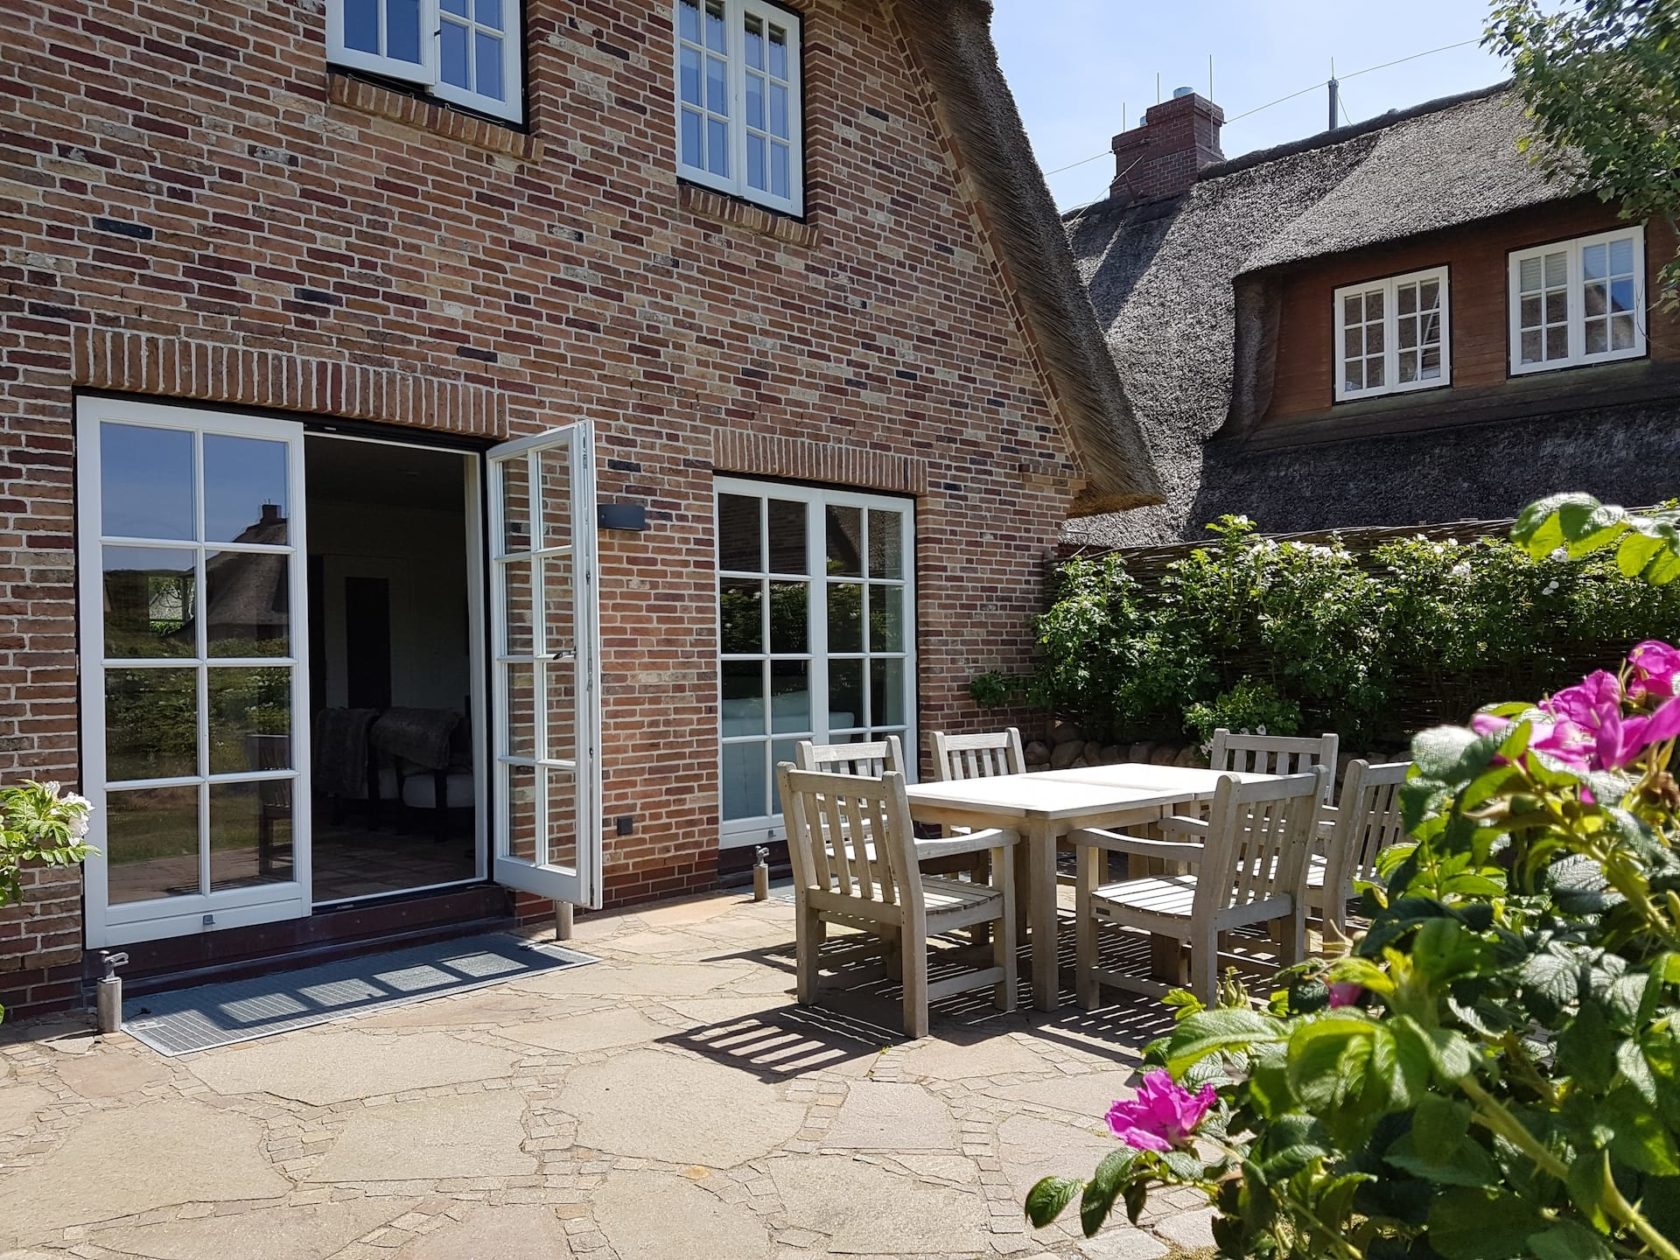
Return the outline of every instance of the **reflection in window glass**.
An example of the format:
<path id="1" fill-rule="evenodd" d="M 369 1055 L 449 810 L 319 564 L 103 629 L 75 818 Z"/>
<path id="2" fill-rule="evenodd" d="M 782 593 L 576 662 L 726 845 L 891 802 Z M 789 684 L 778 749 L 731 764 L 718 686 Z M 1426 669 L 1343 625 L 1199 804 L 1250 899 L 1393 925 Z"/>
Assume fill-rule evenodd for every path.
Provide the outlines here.
<path id="1" fill-rule="evenodd" d="M 726 494 L 719 496 L 717 525 L 718 535 L 718 566 L 721 570 L 753 573 L 762 572 L 762 499 Z"/>
<path id="2" fill-rule="evenodd" d="M 768 791 L 767 744 L 756 742 L 723 745 L 721 758 L 722 810 L 724 818 L 758 817 L 766 813 L 768 808 Z"/>
<path id="3" fill-rule="evenodd" d="M 112 905 L 183 895 L 197 895 L 200 890 L 199 851 L 199 787 L 179 787 L 107 793 L 105 835 L 108 900 Z"/>
<path id="4" fill-rule="evenodd" d="M 863 555 L 862 514 L 859 508 L 848 506 L 828 505 L 825 510 L 827 570 L 831 576 L 863 576 Z"/>
<path id="5" fill-rule="evenodd" d="M 868 517 L 869 539 L 869 576 L 876 578 L 903 578 L 903 559 L 902 516 L 895 512 L 871 510 Z"/>
<path id="6" fill-rule="evenodd" d="M 192 541 L 196 535 L 194 485 L 193 434 L 189 431 L 110 423 L 100 426 L 100 455 L 102 532 L 108 536 Z"/>
<path id="7" fill-rule="evenodd" d="M 210 880 L 212 892 L 293 879 L 293 780 L 281 779 L 242 783 L 212 784 L 209 788 Z"/>
<path id="8" fill-rule="evenodd" d="M 747 661 L 726 661 L 721 664 L 721 731 L 725 737 L 765 734 L 766 725 L 763 666 L 759 660 Z"/>
<path id="9" fill-rule="evenodd" d="M 205 611 L 208 654 L 214 658 L 290 656 L 290 593 L 289 558 L 285 554 L 218 551 L 205 552 Z"/>
<path id="10" fill-rule="evenodd" d="M 762 652 L 764 640 L 762 582 L 757 579 L 720 578 L 719 610 L 720 624 L 720 650 L 725 656 Z"/>
<path id="11" fill-rule="evenodd" d="M 196 549 L 109 547 L 103 549 L 105 624 L 105 657 L 115 659 L 196 656 Z"/>
<path id="12" fill-rule="evenodd" d="M 809 661 L 771 661 L 771 730 L 777 733 L 803 732 L 808 733 L 813 730 L 810 686 Z"/>
<path id="13" fill-rule="evenodd" d="M 206 434 L 203 439 L 205 518 L 205 542 L 234 542 L 275 545 L 287 545 L 289 508 L 286 443 L 216 434 Z"/>
<path id="14" fill-rule="evenodd" d="M 771 573 L 809 574 L 807 552 L 806 503 L 772 498 L 767 500 L 769 544 L 769 569 Z"/>
<path id="15" fill-rule="evenodd" d="M 836 582 L 827 586 L 828 612 L 828 650 L 832 653 L 862 652 L 863 648 L 862 624 L 863 588 L 862 583 Z"/>
<path id="16" fill-rule="evenodd" d="M 770 628 L 770 650 L 775 653 L 804 654 L 810 650 L 809 633 L 809 583 L 771 582 L 769 586 Z"/>
<path id="17" fill-rule="evenodd" d="M 105 674 L 106 778 L 110 782 L 180 777 L 198 774 L 198 669 L 165 667 L 138 669 L 108 669 Z"/>
<path id="18" fill-rule="evenodd" d="M 291 669 L 287 666 L 250 668 L 213 666 L 207 673 L 208 726 L 211 774 L 291 769 Z"/>

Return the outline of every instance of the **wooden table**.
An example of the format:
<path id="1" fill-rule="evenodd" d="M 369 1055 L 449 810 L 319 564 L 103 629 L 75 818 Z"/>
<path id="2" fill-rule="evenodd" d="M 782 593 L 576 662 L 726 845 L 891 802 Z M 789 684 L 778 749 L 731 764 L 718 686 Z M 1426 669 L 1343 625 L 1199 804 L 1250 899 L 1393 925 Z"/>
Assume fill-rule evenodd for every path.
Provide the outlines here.
<path id="1" fill-rule="evenodd" d="M 1116 829 L 1156 820 L 1182 806 L 1213 797 L 1221 772 L 1191 768 L 1132 764 L 913 785 L 906 788 L 912 815 L 919 822 L 977 828 L 999 827 L 1017 831 L 1027 842 L 1027 887 L 1017 891 L 1026 900 L 1032 944 L 1032 985 L 1035 1008 L 1052 1012 L 1058 1005 L 1057 901 L 1056 860 L 1057 840 L 1075 830 L 1090 827 Z M 1248 780 L 1271 776 L 1244 774 L 1237 777 Z"/>

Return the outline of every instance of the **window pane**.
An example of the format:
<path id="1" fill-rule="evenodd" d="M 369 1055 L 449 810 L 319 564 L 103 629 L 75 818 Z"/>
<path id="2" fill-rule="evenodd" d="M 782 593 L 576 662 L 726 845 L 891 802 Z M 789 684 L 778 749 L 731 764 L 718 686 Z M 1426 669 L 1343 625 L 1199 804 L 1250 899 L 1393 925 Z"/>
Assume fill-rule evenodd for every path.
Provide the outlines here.
<path id="1" fill-rule="evenodd" d="M 1635 328 L 1633 315 L 1628 314 L 1619 314 L 1611 316 L 1611 347 L 1614 351 L 1631 349 L 1635 343 Z"/>
<path id="2" fill-rule="evenodd" d="M 1589 318 L 1603 315 L 1606 311 L 1608 300 L 1608 292 L 1606 284 L 1602 282 L 1593 282 L 1584 286 L 1584 313 Z"/>
<path id="3" fill-rule="evenodd" d="M 1525 293 L 1536 293 L 1542 288 L 1542 259 L 1538 256 L 1523 258 L 1519 264 L 1519 291 Z"/>
<path id="4" fill-rule="evenodd" d="M 1418 318 L 1414 316 L 1409 318 L 1401 319 L 1397 325 L 1397 345 L 1402 349 L 1410 348 L 1416 345 L 1418 330 Z"/>
<path id="5" fill-rule="evenodd" d="M 728 135 L 726 123 L 710 118 L 707 123 L 707 157 L 706 170 L 722 177 L 728 177 L 730 169 L 729 162 Z"/>
<path id="6" fill-rule="evenodd" d="M 1585 352 L 1590 355 L 1604 353 L 1608 348 L 1608 332 L 1607 321 L 1600 319 L 1586 321 L 1585 327 Z"/>
<path id="7" fill-rule="evenodd" d="M 1606 274 L 1607 248 L 1603 243 L 1582 247 L 1582 260 L 1583 278 L 1587 280 L 1603 279 Z"/>
<path id="8" fill-rule="evenodd" d="M 503 554 L 525 551 L 531 549 L 531 512 L 529 463 L 525 453 L 497 462 L 500 469 Z"/>
<path id="9" fill-rule="evenodd" d="M 343 0 L 344 41 L 348 48 L 377 54 L 379 50 L 379 0 Z"/>
<path id="10" fill-rule="evenodd" d="M 760 817 L 766 815 L 768 775 L 767 764 L 768 749 L 764 742 L 755 742 L 724 745 L 722 753 L 722 816 L 725 820 Z"/>
<path id="11" fill-rule="evenodd" d="M 1398 287 L 1396 291 L 1397 313 L 1402 316 L 1415 313 L 1418 305 L 1418 286 L 1414 284 L 1409 284 Z"/>
<path id="12" fill-rule="evenodd" d="M 510 856 L 521 861 L 536 861 L 539 857 L 537 849 L 538 831 L 537 814 L 538 810 L 537 769 L 529 767 L 509 766 L 505 768 L 505 787 Z"/>
<path id="13" fill-rule="evenodd" d="M 291 736 L 292 672 L 289 667 L 259 668 L 210 668 L 207 673 L 207 694 L 209 714 L 210 774 L 229 774 L 292 768 Z"/>
<path id="14" fill-rule="evenodd" d="M 289 508 L 286 443 L 213 434 L 203 437 L 205 542 L 233 541 L 277 545 L 287 545 Z"/>
<path id="15" fill-rule="evenodd" d="M 721 733 L 724 737 L 763 734 L 765 730 L 765 687 L 762 662 L 757 661 L 728 661 L 721 664 Z"/>
<path id="16" fill-rule="evenodd" d="M 1415 350 L 1399 352 L 1397 360 L 1397 382 L 1401 384 L 1412 383 L 1417 380 L 1417 354 Z"/>
<path id="17" fill-rule="evenodd" d="M 763 129 L 765 124 L 764 80 L 756 74 L 749 74 L 745 76 L 746 98 L 746 122 L 751 127 Z"/>
<path id="18" fill-rule="evenodd" d="M 787 79 L 789 74 L 787 34 L 782 28 L 772 25 L 770 30 L 769 61 L 769 70 L 772 75 L 780 79 Z"/>
<path id="19" fill-rule="evenodd" d="M 771 173 L 770 190 L 773 195 L 784 198 L 791 196 L 790 173 L 790 154 L 787 145 L 774 142 L 771 146 Z"/>
<path id="20" fill-rule="evenodd" d="M 680 52 L 680 66 L 679 73 L 680 97 L 683 102 L 699 106 L 703 104 L 701 90 L 700 53 L 695 49 L 683 47 Z M 685 160 L 688 160 L 688 154 L 685 146 Z M 697 150 L 694 162 L 698 162 Z"/>
<path id="21" fill-rule="evenodd" d="M 1362 322 L 1363 310 L 1362 298 L 1357 295 L 1351 295 L 1343 298 L 1343 316 L 1344 324 L 1350 331 Z"/>
<path id="22" fill-rule="evenodd" d="M 1525 363 L 1532 363 L 1541 361 L 1542 345 L 1541 347 L 1542 334 L 1537 330 L 1523 332 L 1521 340 L 1520 362 Z"/>
<path id="23" fill-rule="evenodd" d="M 903 588 L 872 583 L 869 592 L 869 651 L 874 652 L 898 652 L 904 650 L 903 635 Z"/>
<path id="24" fill-rule="evenodd" d="M 718 517 L 718 567 L 724 571 L 763 572 L 762 527 L 762 500 L 755 497 L 724 494 L 719 496 Z"/>
<path id="25" fill-rule="evenodd" d="M 538 524 L 542 547 L 549 548 L 569 546 L 573 542 L 571 453 L 565 447 L 553 447 L 537 452 L 538 500 Z"/>
<path id="26" fill-rule="evenodd" d="M 1420 292 L 1419 305 L 1422 310 L 1427 311 L 1438 309 L 1440 302 L 1440 286 L 1438 281 L 1431 280 L 1423 282 L 1420 286 Z"/>
<path id="27" fill-rule="evenodd" d="M 720 651 L 729 655 L 758 653 L 763 651 L 763 607 L 762 584 L 758 579 L 720 578 Z"/>
<path id="28" fill-rule="evenodd" d="M 289 557 L 280 554 L 210 551 L 205 556 L 206 647 L 210 657 L 290 656 L 289 625 Z"/>
<path id="29" fill-rule="evenodd" d="M 1631 278 L 1613 280 L 1610 289 L 1610 301 L 1611 309 L 1618 312 L 1629 312 L 1633 311 L 1634 293 L 1633 282 Z"/>
<path id="30" fill-rule="evenodd" d="M 827 590 L 828 604 L 828 651 L 832 653 L 862 652 L 863 646 L 862 615 L 863 587 L 860 583 L 830 583 Z"/>
<path id="31" fill-rule="evenodd" d="M 772 84 L 770 90 L 770 129 L 775 136 L 785 139 L 789 137 L 789 103 L 788 88 L 779 84 Z"/>
<path id="32" fill-rule="evenodd" d="M 292 860 L 293 780 L 284 779 L 238 784 L 214 784 L 209 787 L 210 868 L 211 891 L 294 879 Z"/>
<path id="33" fill-rule="evenodd" d="M 102 530 L 107 535 L 189 540 L 196 537 L 192 432 L 108 423 L 100 427 Z"/>
<path id="34" fill-rule="evenodd" d="M 535 672 L 534 664 L 506 664 L 506 713 L 504 717 L 506 736 L 506 755 L 521 758 L 532 758 L 536 755 L 535 732 L 537 708 Z"/>
<path id="35" fill-rule="evenodd" d="M 443 82 L 465 89 L 470 88 L 468 60 L 468 32 L 466 26 L 445 20 L 441 24 L 440 34 L 441 76 Z"/>
<path id="36" fill-rule="evenodd" d="M 104 549 L 105 657 L 115 659 L 196 656 L 195 629 L 195 550 L 188 549 L 108 547 Z"/>
<path id="37" fill-rule="evenodd" d="M 108 899 L 113 905 L 178 895 L 199 894 L 199 789 L 195 786 L 108 793 L 106 807 L 106 853 Z"/>
<path id="38" fill-rule="evenodd" d="M 862 515 L 857 507 L 831 505 L 826 508 L 825 527 L 827 550 L 827 572 L 834 576 L 862 576 Z"/>
<path id="39" fill-rule="evenodd" d="M 769 588 L 770 630 L 770 649 L 772 653 L 804 653 L 809 651 L 809 584 L 802 582 L 770 582 Z"/>
<path id="40" fill-rule="evenodd" d="M 1366 349 L 1367 355 L 1379 353 L 1385 348 L 1385 335 L 1384 326 L 1380 323 L 1366 325 Z"/>
<path id="41" fill-rule="evenodd" d="M 481 24 L 499 31 L 503 30 L 502 11 L 502 0 L 476 0 L 475 11 L 476 20 Z"/>
<path id="42" fill-rule="evenodd" d="M 468 13 L 468 0 L 441 0 L 441 8 L 444 13 L 462 17 L 466 17 Z"/>
<path id="43" fill-rule="evenodd" d="M 776 661 L 771 663 L 771 727 L 773 732 L 783 734 L 812 732 L 812 710 L 809 671 L 809 663 L 804 661 Z"/>
<path id="44" fill-rule="evenodd" d="M 876 578 L 903 578 L 903 517 L 896 512 L 871 509 L 868 519 L 869 559 L 869 576 Z"/>
<path id="45" fill-rule="evenodd" d="M 1430 346 L 1422 351 L 1422 379 L 1430 380 L 1439 378 L 1441 374 L 1440 350 L 1439 346 Z"/>
<path id="46" fill-rule="evenodd" d="M 768 499 L 769 555 L 771 572 L 805 574 L 809 572 L 806 524 L 806 504 L 799 501 Z"/>
<path id="47" fill-rule="evenodd" d="M 1562 290 L 1554 292 L 1548 292 L 1545 297 L 1545 322 L 1549 324 L 1556 324 L 1565 322 L 1567 318 L 1567 294 Z"/>
<path id="48" fill-rule="evenodd" d="M 420 0 L 386 0 L 387 6 L 386 45 L 386 55 L 395 59 L 417 64 L 421 62 L 421 23 Z"/>
<path id="49" fill-rule="evenodd" d="M 545 800 L 545 861 L 567 871 L 576 871 L 579 834 L 577 811 L 578 796 L 575 771 L 566 768 L 546 767 L 541 773 L 542 789 Z"/>
<path id="50" fill-rule="evenodd" d="M 747 151 L 747 178 L 749 186 L 765 191 L 768 187 L 766 168 L 765 140 L 759 135 L 749 134 L 746 141 Z"/>
<path id="51" fill-rule="evenodd" d="M 1568 349 L 1567 330 L 1563 328 L 1549 328 L 1546 333 L 1546 360 L 1553 360 L 1567 357 Z"/>
<path id="52" fill-rule="evenodd" d="M 1634 269 L 1633 256 L 1633 242 L 1626 238 L 1609 243 L 1609 267 L 1612 275 L 1631 275 Z"/>
<path id="53" fill-rule="evenodd" d="M 700 25 L 698 0 L 679 0 L 679 31 L 682 39 L 698 42 L 700 38 Z"/>
<path id="54" fill-rule="evenodd" d="M 1364 388 L 1363 359 L 1351 359 L 1344 365 L 1344 388 L 1349 391 L 1357 391 Z"/>
<path id="55" fill-rule="evenodd" d="M 1355 325 L 1345 329 L 1343 353 L 1345 357 L 1356 358 L 1363 354 L 1363 341 L 1362 326 Z"/>
<path id="56" fill-rule="evenodd" d="M 698 113 L 685 109 L 682 114 L 681 127 L 681 160 L 685 165 L 697 168 L 704 168 L 703 151 L 703 119 Z"/>
<path id="57" fill-rule="evenodd" d="M 106 779 L 111 782 L 192 775 L 198 772 L 198 713 L 197 668 L 110 669 L 105 675 Z"/>
<path id="58" fill-rule="evenodd" d="M 1567 283 L 1567 252 L 1554 252 L 1546 255 L 1544 261 L 1545 285 L 1549 288 L 1560 287 Z"/>
<path id="59" fill-rule="evenodd" d="M 502 62 L 503 41 L 500 36 L 480 31 L 475 34 L 476 66 L 475 91 L 479 94 L 498 101 L 505 99 Z"/>
<path id="60" fill-rule="evenodd" d="M 714 114 L 725 117 L 730 113 L 727 89 L 727 64 L 722 58 L 708 57 L 706 63 L 706 106 Z"/>
<path id="61" fill-rule="evenodd" d="M 870 662 L 871 680 L 871 723 L 877 725 L 902 725 L 905 721 L 903 661 L 895 660 L 874 660 Z"/>
<path id="62" fill-rule="evenodd" d="M 759 17 L 748 14 L 745 19 L 745 47 L 746 65 L 756 69 L 764 69 L 764 50 L 763 25 Z"/>
<path id="63" fill-rule="evenodd" d="M 1383 360 L 1379 358 L 1366 358 L 1366 384 L 1369 389 L 1381 386 L 1385 383 L 1385 365 Z"/>
<path id="64" fill-rule="evenodd" d="M 546 745 L 542 753 L 545 758 L 566 761 L 578 761 L 576 661 L 570 660 L 549 660 L 541 665 L 546 727 Z"/>
<path id="65" fill-rule="evenodd" d="M 720 53 L 727 51 L 727 33 L 724 20 L 724 5 L 721 0 L 708 0 L 706 7 L 706 44 L 712 50 Z"/>
<path id="66" fill-rule="evenodd" d="M 1522 297 L 1520 307 L 1520 323 L 1523 328 L 1534 328 L 1539 326 L 1542 321 L 1541 316 L 1541 300 L 1538 296 Z"/>
<path id="67" fill-rule="evenodd" d="M 1369 292 L 1365 296 L 1365 318 L 1367 322 L 1379 321 L 1383 318 L 1384 306 L 1384 295 L 1381 290 Z"/>
<path id="68" fill-rule="evenodd" d="M 534 638 L 535 610 L 532 577 L 535 562 L 528 559 L 504 562 L 502 566 L 504 593 L 503 641 L 499 649 L 502 655 L 517 656 L 531 656 L 535 650 Z"/>
<path id="69" fill-rule="evenodd" d="M 829 728 L 833 730 L 864 726 L 864 661 L 831 661 L 829 667 Z"/>

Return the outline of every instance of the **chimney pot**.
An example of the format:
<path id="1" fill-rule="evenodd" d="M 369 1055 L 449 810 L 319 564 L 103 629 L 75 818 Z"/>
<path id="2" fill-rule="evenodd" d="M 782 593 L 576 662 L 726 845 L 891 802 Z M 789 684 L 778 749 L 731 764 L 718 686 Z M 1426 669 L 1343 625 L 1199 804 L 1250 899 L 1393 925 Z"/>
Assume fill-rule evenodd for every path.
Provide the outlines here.
<path id="1" fill-rule="evenodd" d="M 1139 125 L 1113 137 L 1111 148 L 1116 158 L 1116 174 L 1110 186 L 1110 195 L 1131 202 L 1179 195 L 1190 188 L 1203 168 L 1224 160 L 1219 141 L 1224 111 L 1190 88 L 1177 88 L 1170 99 L 1149 107 Z"/>

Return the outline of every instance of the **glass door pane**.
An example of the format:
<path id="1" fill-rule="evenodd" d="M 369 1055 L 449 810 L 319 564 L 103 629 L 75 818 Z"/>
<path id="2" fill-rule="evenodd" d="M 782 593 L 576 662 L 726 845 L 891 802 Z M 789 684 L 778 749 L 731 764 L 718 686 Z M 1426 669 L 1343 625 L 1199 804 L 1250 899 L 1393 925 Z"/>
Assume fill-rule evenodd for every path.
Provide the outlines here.
<path id="1" fill-rule="evenodd" d="M 548 898 L 599 906 L 602 830 L 597 810 L 599 725 L 595 574 L 594 496 L 589 429 L 579 424 L 497 447 L 489 456 L 492 511 L 492 609 L 495 677 L 496 849 L 495 876 L 499 882 Z"/>

